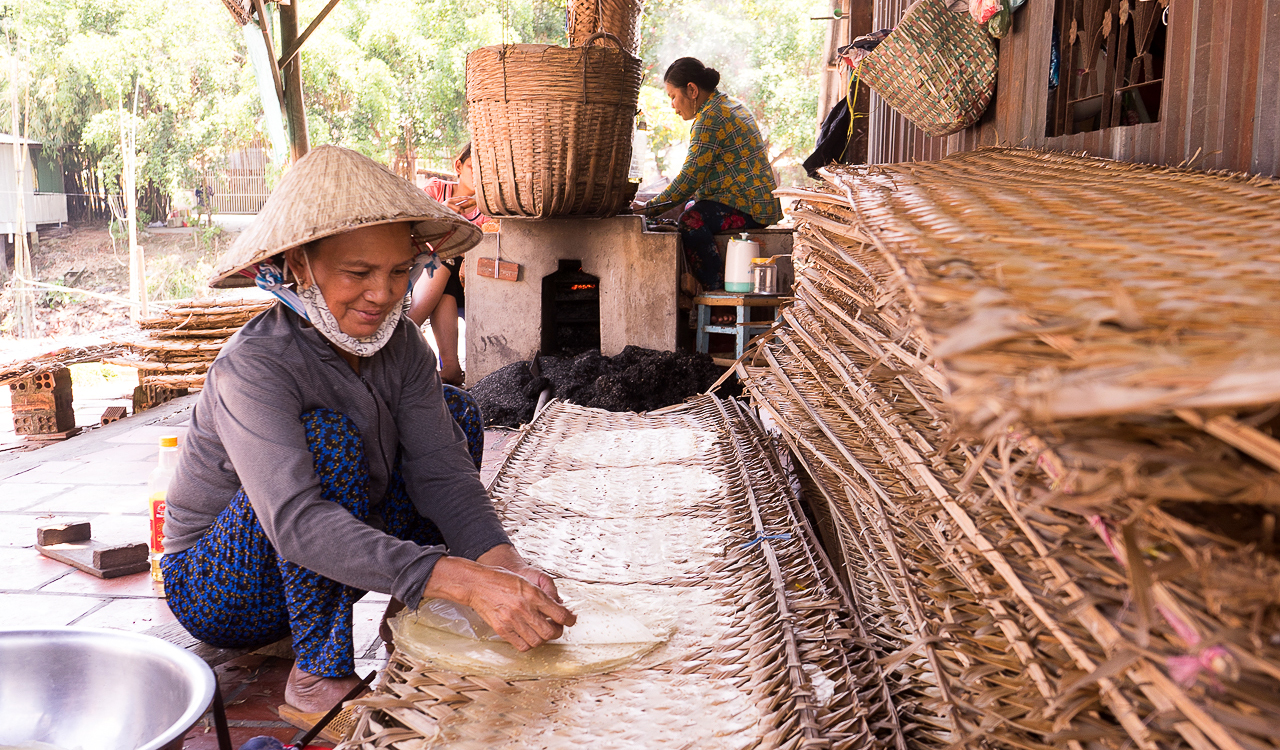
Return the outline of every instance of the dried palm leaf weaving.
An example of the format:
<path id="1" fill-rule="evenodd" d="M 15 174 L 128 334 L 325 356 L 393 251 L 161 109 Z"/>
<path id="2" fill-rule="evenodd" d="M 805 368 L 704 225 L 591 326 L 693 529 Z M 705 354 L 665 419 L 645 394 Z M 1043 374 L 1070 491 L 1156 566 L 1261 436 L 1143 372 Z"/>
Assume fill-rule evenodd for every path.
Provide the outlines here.
<path id="1" fill-rule="evenodd" d="M 202 388 L 208 368 L 230 337 L 251 319 L 272 306 L 275 300 L 210 300 L 193 301 L 167 309 L 159 316 L 138 321 L 147 336 L 119 342 L 130 351 L 130 356 L 104 359 L 109 364 L 138 368 L 142 386 L 171 389 Z"/>
<path id="2" fill-rule="evenodd" d="M 393 747 L 486 748 L 826 748 L 906 747 L 892 695 L 850 614 L 850 604 L 801 509 L 774 446 L 737 404 L 706 396 L 658 415 L 615 413 L 552 402 L 521 436 L 489 489 L 514 541 L 528 558 L 564 582 L 609 586 L 638 602 L 666 599 L 678 614 L 669 640 L 636 663 L 613 672 L 569 679 L 514 679 L 449 672 L 395 650 L 376 695 L 367 700 L 350 746 L 370 750 Z"/>
<path id="3" fill-rule="evenodd" d="M 1266 749 L 1280 747 L 1280 567 L 1275 540 L 1280 444 L 1271 436 L 1280 407 L 1280 185 L 1272 181 L 1013 149 L 988 149 L 931 162 L 826 170 L 823 186 L 796 191 L 796 294 L 779 327 L 739 369 L 754 402 L 790 444 L 823 535 L 848 586 L 871 655 L 879 658 L 909 745 L 921 747 Z"/>

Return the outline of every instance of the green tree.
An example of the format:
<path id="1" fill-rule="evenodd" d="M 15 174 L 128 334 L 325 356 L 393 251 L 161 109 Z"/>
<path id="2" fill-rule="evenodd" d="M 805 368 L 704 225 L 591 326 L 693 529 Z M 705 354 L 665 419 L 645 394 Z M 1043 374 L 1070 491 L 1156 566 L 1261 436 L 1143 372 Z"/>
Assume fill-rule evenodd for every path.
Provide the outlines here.
<path id="1" fill-rule="evenodd" d="M 785 183 L 802 180 L 804 172 L 798 165 L 812 150 L 816 141 L 818 80 L 822 71 L 826 24 L 809 18 L 831 15 L 831 0 L 647 0 L 642 21 L 641 56 L 645 65 L 645 87 L 656 90 L 642 92 L 642 102 L 650 125 L 654 150 L 659 153 L 674 144 L 688 140 L 689 125 L 669 116 L 669 104 L 665 113 L 654 113 L 654 102 L 667 102 L 661 79 L 666 67 L 678 57 L 693 56 L 722 73 L 721 91 L 746 103 L 770 142 L 770 154 Z M 673 177 L 680 164 L 659 164 L 665 175 Z"/>
<path id="2" fill-rule="evenodd" d="M 454 151 L 468 139 L 465 93 L 465 58 L 475 48 L 506 42 L 564 44 L 565 0 L 519 0 L 486 7 L 459 0 L 343 0 L 325 20 L 301 52 L 309 128 L 313 143 L 333 143 L 355 149 L 381 161 L 391 162 L 405 149 L 406 141 L 427 160 L 447 169 Z"/>
<path id="3" fill-rule="evenodd" d="M 154 4 L 136 0 L 21 0 L 0 10 L 18 38 L 30 102 L 26 112 L 30 137 L 43 141 L 47 148 L 77 151 L 90 168 L 99 169 L 112 185 L 121 171 L 119 138 L 121 114 L 132 119 L 136 100 L 139 185 L 152 185 L 154 195 L 164 197 L 177 188 L 190 186 L 199 167 L 216 164 L 228 150 L 244 145 L 256 134 L 258 105 L 251 72 L 244 63 L 243 40 L 219 0 L 186 0 L 181 12 L 161 13 Z M 155 214 L 168 206 L 143 206 Z"/>

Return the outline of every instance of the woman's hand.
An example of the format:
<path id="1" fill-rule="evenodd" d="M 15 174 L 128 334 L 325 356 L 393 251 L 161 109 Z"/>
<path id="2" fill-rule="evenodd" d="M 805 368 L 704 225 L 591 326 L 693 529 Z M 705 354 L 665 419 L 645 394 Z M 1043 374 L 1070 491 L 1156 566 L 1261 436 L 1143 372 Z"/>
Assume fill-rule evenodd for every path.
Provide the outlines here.
<path id="1" fill-rule="evenodd" d="M 505 544 L 496 546 L 478 558 L 477 562 L 483 564 L 502 568 L 520 576 L 537 587 L 558 603 L 562 602 L 552 578 L 540 569 L 528 565 L 512 544 Z"/>
<path id="2" fill-rule="evenodd" d="M 644 214 L 647 207 L 647 203 L 643 201 L 633 200 L 630 206 L 630 208 L 634 214 Z"/>
<path id="3" fill-rule="evenodd" d="M 446 200 L 446 206 L 452 210 L 461 214 L 469 212 L 476 207 L 476 200 L 474 196 L 454 196 Z"/>
<path id="4" fill-rule="evenodd" d="M 544 591 L 540 586 L 509 570 L 459 558 L 445 556 L 438 561 L 424 591 L 424 597 L 442 598 L 469 606 L 501 637 L 520 651 L 526 651 L 562 635 L 564 627 L 576 624 L 576 616 Z M 534 570 L 520 561 L 529 570 Z"/>

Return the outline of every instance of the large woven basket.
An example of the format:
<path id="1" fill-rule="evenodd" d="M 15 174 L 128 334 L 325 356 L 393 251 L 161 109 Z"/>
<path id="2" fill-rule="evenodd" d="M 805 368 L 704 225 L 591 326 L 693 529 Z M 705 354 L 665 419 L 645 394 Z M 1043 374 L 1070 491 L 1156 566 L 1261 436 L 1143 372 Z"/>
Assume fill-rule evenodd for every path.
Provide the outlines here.
<path id="1" fill-rule="evenodd" d="M 546 218 L 556 216 L 608 216 L 617 214 L 634 196 L 634 186 L 627 181 L 641 75 L 640 60 L 621 49 L 591 45 L 602 38 L 621 44 L 612 34 L 596 33 L 581 47 L 565 48 L 546 45 L 513 45 L 485 47 L 472 52 L 467 59 L 467 89 L 479 209 L 487 215 Z"/>
<path id="2" fill-rule="evenodd" d="M 973 125 L 986 109 L 995 91 L 997 68 L 997 54 L 988 34 L 967 12 L 955 13 L 947 9 L 945 0 L 922 0 L 909 9 L 899 24 L 860 65 L 859 77 L 887 102 L 929 136 L 946 136 Z"/>
<path id="3" fill-rule="evenodd" d="M 632 54 L 637 54 L 639 43 L 639 20 L 644 0 L 570 0 L 568 11 L 568 37 L 570 46 L 582 46 L 595 32 L 604 31 L 617 36 L 623 49 Z"/>

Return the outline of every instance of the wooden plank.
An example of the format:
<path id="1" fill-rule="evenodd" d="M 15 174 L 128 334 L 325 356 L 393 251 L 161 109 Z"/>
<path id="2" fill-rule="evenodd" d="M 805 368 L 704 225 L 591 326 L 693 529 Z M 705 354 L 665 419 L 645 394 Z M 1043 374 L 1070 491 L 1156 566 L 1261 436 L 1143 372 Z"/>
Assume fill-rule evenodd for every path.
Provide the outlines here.
<path id="1" fill-rule="evenodd" d="M 143 543 L 120 545 L 109 545 L 91 539 L 91 525 L 87 523 L 77 523 L 38 528 L 36 548 L 42 555 L 74 567 L 102 579 L 108 579 L 145 571 L 150 567 L 147 544 Z"/>
<path id="2" fill-rule="evenodd" d="M 1024 23 L 1022 32 L 1026 45 L 1026 63 L 1024 68 L 1028 83 L 1024 98 L 1024 108 L 1028 114 L 1024 123 L 1024 144 L 1030 146 L 1042 144 L 1046 137 L 1049 91 L 1048 87 L 1054 11 L 1054 3 L 1035 3 L 1026 5 L 1014 16 L 1016 20 L 1020 15 Z"/>
<path id="3" fill-rule="evenodd" d="M 341 0 L 331 0 L 312 21 L 297 39 L 284 52 L 278 63 L 279 68 L 283 68 L 290 63 L 299 52 L 309 37 L 318 26 Z"/>
<path id="4" fill-rule="evenodd" d="M 1216 169 L 1229 168 L 1226 150 L 1226 141 L 1230 128 L 1228 117 L 1228 101 L 1234 87 L 1227 77 L 1232 73 L 1229 63 L 1234 47 L 1238 47 L 1242 40 L 1232 36 L 1233 31 L 1240 33 L 1240 29 L 1233 29 L 1232 7 L 1240 0 L 1229 0 L 1214 3 L 1212 7 L 1207 77 L 1203 106 L 1204 134 L 1204 155 L 1199 164 L 1206 169 Z"/>
<path id="5" fill-rule="evenodd" d="M 1280 175 L 1280 0 L 1262 0 L 1265 6 L 1259 29 L 1260 44 L 1257 65 L 1258 72 L 1257 76 L 1258 86 L 1255 103 L 1253 146 L 1249 170 L 1253 172 L 1271 175 Z"/>
<path id="6" fill-rule="evenodd" d="M 1165 164 L 1177 164 L 1187 158 L 1184 128 L 1188 109 L 1189 84 L 1193 49 L 1192 45 L 1194 10 L 1190 3 L 1185 0 L 1169 6 L 1169 23 L 1166 34 L 1166 54 L 1160 113 L 1161 131 L 1158 161 Z"/>
<path id="7" fill-rule="evenodd" d="M 1232 171 L 1248 171 L 1251 165 L 1255 128 L 1254 117 L 1258 87 L 1258 63 L 1265 1 L 1261 0 L 1236 0 L 1232 4 L 1232 24 L 1234 44 L 1230 44 L 1231 55 L 1228 64 L 1229 83 L 1224 144 L 1224 157 Z"/>
<path id="8" fill-rule="evenodd" d="M 997 42 L 998 56 L 997 90 L 995 100 L 989 109 L 995 109 L 995 128 L 1002 140 L 1015 144 L 1023 142 L 1024 130 L 1024 105 L 1027 83 L 1025 34 L 1022 28 L 1024 13 L 1017 13 L 1014 18 L 1008 34 Z"/>
<path id="9" fill-rule="evenodd" d="M 1192 33 L 1190 45 L 1191 59 L 1187 84 L 1188 88 L 1184 124 L 1184 148 L 1188 161 L 1195 157 L 1193 166 L 1203 164 L 1207 144 L 1205 119 L 1209 116 L 1208 109 L 1211 54 L 1212 18 L 1215 3 L 1210 0 L 1195 0 L 1193 8 Z"/>

